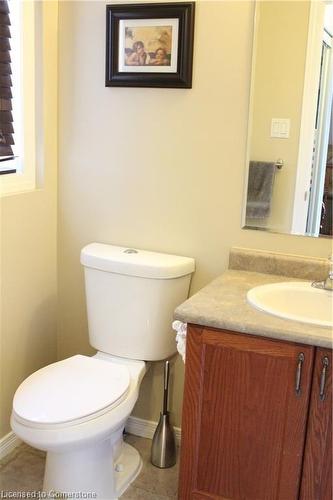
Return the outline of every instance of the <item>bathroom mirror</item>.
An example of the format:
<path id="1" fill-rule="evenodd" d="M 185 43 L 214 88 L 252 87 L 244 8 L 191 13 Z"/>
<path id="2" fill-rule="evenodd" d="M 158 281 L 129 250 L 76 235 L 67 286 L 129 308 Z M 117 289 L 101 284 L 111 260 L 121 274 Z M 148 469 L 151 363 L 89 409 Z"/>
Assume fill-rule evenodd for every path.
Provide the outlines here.
<path id="1" fill-rule="evenodd" d="M 333 28 L 333 2 L 319 0 L 311 1 L 265 1 L 256 2 L 253 49 L 246 167 L 247 171 L 244 193 L 243 227 L 282 233 L 332 237 L 332 166 L 332 144 L 333 140 L 332 119 L 333 72 L 332 40 Z"/>

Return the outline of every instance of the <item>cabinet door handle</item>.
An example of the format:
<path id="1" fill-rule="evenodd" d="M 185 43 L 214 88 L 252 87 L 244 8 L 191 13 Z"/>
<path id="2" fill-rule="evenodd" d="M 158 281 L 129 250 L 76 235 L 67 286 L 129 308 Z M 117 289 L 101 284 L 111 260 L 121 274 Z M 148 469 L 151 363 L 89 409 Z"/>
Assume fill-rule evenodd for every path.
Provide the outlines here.
<path id="1" fill-rule="evenodd" d="M 319 392 L 320 399 L 322 402 L 325 398 L 325 388 L 327 372 L 329 364 L 329 360 L 327 356 L 325 356 L 322 360 L 323 367 L 322 370 L 320 380 L 320 394 Z"/>
<path id="2" fill-rule="evenodd" d="M 298 356 L 298 360 L 296 372 L 296 376 L 295 391 L 297 396 L 299 396 L 301 392 L 301 376 L 303 363 L 305 358 L 304 353 L 300 352 Z"/>

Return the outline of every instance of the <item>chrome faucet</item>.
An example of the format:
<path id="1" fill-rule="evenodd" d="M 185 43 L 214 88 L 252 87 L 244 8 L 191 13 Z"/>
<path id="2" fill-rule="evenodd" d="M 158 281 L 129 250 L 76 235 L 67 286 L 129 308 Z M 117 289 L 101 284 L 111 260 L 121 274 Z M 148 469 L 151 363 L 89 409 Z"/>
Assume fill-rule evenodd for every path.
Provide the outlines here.
<path id="1" fill-rule="evenodd" d="M 333 291 L 333 254 L 328 257 L 329 265 L 329 271 L 328 275 L 326 279 L 322 281 L 314 281 L 312 284 L 313 287 L 325 290 Z"/>

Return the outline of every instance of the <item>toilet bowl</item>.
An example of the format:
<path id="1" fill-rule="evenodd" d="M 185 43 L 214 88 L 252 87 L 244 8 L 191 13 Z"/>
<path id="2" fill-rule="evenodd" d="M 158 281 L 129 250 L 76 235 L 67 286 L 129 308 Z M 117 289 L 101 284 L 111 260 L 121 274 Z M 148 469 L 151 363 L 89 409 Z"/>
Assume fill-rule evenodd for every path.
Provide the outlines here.
<path id="1" fill-rule="evenodd" d="M 39 370 L 26 379 L 15 394 L 11 422 L 14 432 L 29 445 L 47 452 L 43 491 L 88 492 L 96 494 L 98 498 L 118 498 L 131 481 L 135 479 L 141 468 L 141 460 L 137 451 L 122 441 L 124 427 L 137 399 L 141 381 L 146 371 L 146 364 L 142 361 L 122 359 L 99 353 L 93 357 L 89 357 L 77 355 Z"/>
<path id="2" fill-rule="evenodd" d="M 81 250 L 81 262 L 84 267 L 89 336 L 90 344 L 98 351 L 94 357 L 76 355 L 45 367 L 30 375 L 19 387 L 14 395 L 11 425 L 13 430 L 25 443 L 47 452 L 43 490 L 54 496 L 54 492 L 78 498 L 117 499 L 135 478 L 140 471 L 142 462 L 138 452 L 134 448 L 123 442 L 123 431 L 127 420 L 137 400 L 141 381 L 147 369 L 147 362 L 166 359 L 177 351 L 171 326 L 174 308 L 186 299 L 192 274 L 194 270 L 194 259 L 103 244 L 93 243 Z"/>

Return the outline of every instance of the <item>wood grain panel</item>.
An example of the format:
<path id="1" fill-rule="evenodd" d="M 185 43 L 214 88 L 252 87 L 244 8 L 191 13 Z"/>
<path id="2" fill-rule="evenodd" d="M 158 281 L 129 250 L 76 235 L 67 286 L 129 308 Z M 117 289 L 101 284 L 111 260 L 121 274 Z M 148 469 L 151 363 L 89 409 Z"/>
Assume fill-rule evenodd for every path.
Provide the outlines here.
<path id="1" fill-rule="evenodd" d="M 182 433 L 181 464 L 179 498 L 183 500 L 201 498 L 240 500 L 293 500 L 298 498 L 300 473 L 312 371 L 313 347 L 230 332 L 191 326 L 188 331 Z M 305 354 L 301 381 L 302 391 L 298 397 L 295 393 L 295 376 L 298 356 L 301 351 Z"/>
<path id="2" fill-rule="evenodd" d="M 196 491 L 194 491 L 191 498 L 194 500 L 232 500 L 225 497 L 218 496 L 205 493 Z"/>
<path id="3" fill-rule="evenodd" d="M 332 500 L 332 395 L 332 351 L 327 349 L 318 348 L 316 354 L 310 408 L 307 436 L 304 460 L 302 485 L 300 499 L 303 500 Z M 320 382 L 324 367 L 323 363 L 325 356 L 329 360 L 325 385 L 324 400 L 320 396 Z"/>
<path id="4" fill-rule="evenodd" d="M 181 447 L 180 473 L 179 482 L 179 499 L 190 499 L 193 486 L 196 482 L 196 478 L 197 464 L 199 452 L 199 438 L 201 418 L 201 399 L 202 387 L 201 389 L 202 376 L 201 372 L 203 368 L 201 359 L 202 357 L 202 328 L 194 328 L 188 325 L 186 348 L 185 381 L 185 392 L 183 404 L 182 424 Z"/>

